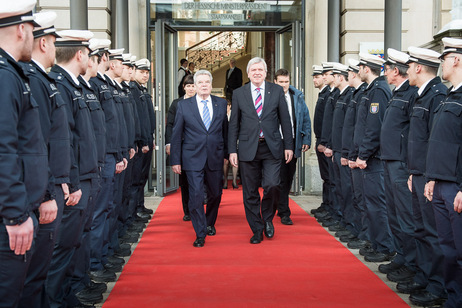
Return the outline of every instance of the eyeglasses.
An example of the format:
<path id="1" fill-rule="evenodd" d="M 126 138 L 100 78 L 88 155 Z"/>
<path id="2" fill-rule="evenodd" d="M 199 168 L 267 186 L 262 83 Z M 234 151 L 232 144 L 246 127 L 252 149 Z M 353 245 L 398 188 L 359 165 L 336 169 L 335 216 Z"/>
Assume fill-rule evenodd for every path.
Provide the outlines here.
<path id="1" fill-rule="evenodd" d="M 456 56 L 447 56 L 442 59 L 440 60 L 443 62 L 447 61 L 445 60 L 451 58 L 456 58 Z"/>

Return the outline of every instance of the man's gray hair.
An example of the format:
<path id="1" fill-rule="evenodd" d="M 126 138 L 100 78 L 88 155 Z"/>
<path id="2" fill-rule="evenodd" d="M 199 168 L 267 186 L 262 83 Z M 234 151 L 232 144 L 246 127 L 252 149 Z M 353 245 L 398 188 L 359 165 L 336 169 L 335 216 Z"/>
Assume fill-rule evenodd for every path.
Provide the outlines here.
<path id="1" fill-rule="evenodd" d="M 253 57 L 248 63 L 247 68 L 246 70 L 248 74 L 251 65 L 259 63 L 263 63 L 265 72 L 267 72 L 267 65 L 264 59 L 259 57 Z"/>
<path id="2" fill-rule="evenodd" d="M 212 75 L 209 71 L 205 70 L 200 70 L 195 73 L 193 79 L 194 77 L 194 84 L 196 84 L 196 82 L 197 76 L 204 75 L 206 75 L 210 77 L 210 81 L 212 84 L 213 79 Z"/>

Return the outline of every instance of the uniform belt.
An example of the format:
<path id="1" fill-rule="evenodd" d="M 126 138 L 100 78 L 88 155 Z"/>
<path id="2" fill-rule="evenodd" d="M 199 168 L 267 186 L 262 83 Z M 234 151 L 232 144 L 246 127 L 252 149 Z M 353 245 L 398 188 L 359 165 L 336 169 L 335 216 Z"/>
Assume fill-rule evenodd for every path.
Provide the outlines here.
<path id="1" fill-rule="evenodd" d="M 260 138 L 259 137 L 258 142 L 261 143 L 265 142 L 265 138 Z"/>

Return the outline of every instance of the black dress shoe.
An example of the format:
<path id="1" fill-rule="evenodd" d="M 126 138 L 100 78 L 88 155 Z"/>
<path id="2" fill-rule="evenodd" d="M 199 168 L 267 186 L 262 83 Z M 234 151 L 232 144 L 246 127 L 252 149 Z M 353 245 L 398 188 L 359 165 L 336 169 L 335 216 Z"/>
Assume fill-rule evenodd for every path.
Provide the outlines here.
<path id="1" fill-rule="evenodd" d="M 119 258 L 114 256 L 108 256 L 107 259 L 108 262 L 115 264 L 125 264 L 125 260 L 123 258 Z"/>
<path id="2" fill-rule="evenodd" d="M 97 291 L 85 288 L 84 289 L 76 293 L 75 295 L 80 302 L 86 304 L 94 304 L 99 303 L 103 300 L 103 296 L 102 293 Z"/>
<path id="3" fill-rule="evenodd" d="M 143 206 L 139 209 L 137 210 L 140 211 L 146 214 L 153 214 L 153 210 L 151 209 L 145 208 L 147 207 Z"/>
<path id="4" fill-rule="evenodd" d="M 129 232 L 133 232 L 140 233 L 144 230 L 145 226 L 143 223 L 143 226 L 139 225 L 132 225 L 129 227 L 128 227 L 127 231 Z"/>
<path id="5" fill-rule="evenodd" d="M 347 230 L 339 223 L 328 227 L 328 230 L 332 232 L 342 231 Z"/>
<path id="6" fill-rule="evenodd" d="M 285 225 L 293 225 L 293 222 L 289 216 L 284 216 L 282 217 L 281 218 L 281 223 Z"/>
<path id="7" fill-rule="evenodd" d="M 117 251 L 114 254 L 115 257 L 120 258 L 126 257 L 131 255 L 131 251 L 130 249 L 126 250 L 128 249 L 121 249 Z"/>
<path id="8" fill-rule="evenodd" d="M 349 235 L 352 233 L 348 230 L 339 230 L 341 231 L 337 231 L 335 234 L 336 237 L 340 237 L 342 236 Z"/>
<path id="9" fill-rule="evenodd" d="M 265 222 L 265 227 L 264 232 L 266 237 L 268 238 L 272 238 L 274 235 L 274 227 L 272 222 Z"/>
<path id="10" fill-rule="evenodd" d="M 191 219 L 190 215 L 184 215 L 183 217 L 183 221 L 191 221 Z"/>
<path id="11" fill-rule="evenodd" d="M 389 261 L 394 257 L 395 253 L 390 253 L 372 252 L 374 253 L 366 254 L 364 259 L 368 262 L 373 262 L 377 263 L 382 262 Z"/>
<path id="12" fill-rule="evenodd" d="M 253 233 L 255 234 L 251 237 L 250 242 L 252 244 L 257 244 L 261 243 L 262 239 L 263 241 L 263 236 L 261 232 L 256 232 L 258 233 Z"/>
<path id="13" fill-rule="evenodd" d="M 93 281 L 98 282 L 103 282 L 101 283 L 107 282 L 111 282 L 116 281 L 117 278 L 115 273 L 109 270 L 105 269 L 97 271 L 91 271 L 89 272 L 89 276 Z"/>
<path id="14" fill-rule="evenodd" d="M 416 273 L 409 268 L 405 266 L 403 266 L 397 270 L 391 272 L 387 274 L 387 279 L 393 282 L 404 282 L 413 280 L 415 274 Z"/>
<path id="15" fill-rule="evenodd" d="M 70 308 L 95 308 L 95 306 L 93 305 L 89 305 L 79 302 L 81 303 L 76 304 L 78 305 L 67 306 Z"/>
<path id="16" fill-rule="evenodd" d="M 121 272 L 122 270 L 122 266 L 123 268 L 122 264 L 114 264 L 109 262 L 105 264 L 104 263 L 104 268 L 113 272 Z"/>
<path id="17" fill-rule="evenodd" d="M 149 219 L 147 220 L 151 219 L 151 215 L 148 214 L 143 212 L 137 212 L 136 215 L 138 218 L 147 219 Z"/>
<path id="18" fill-rule="evenodd" d="M 123 244 L 119 244 L 119 248 L 114 251 L 119 252 L 121 250 L 131 250 L 131 246 L 130 244 L 122 243 Z"/>
<path id="19" fill-rule="evenodd" d="M 424 290 L 425 288 L 425 286 L 419 284 L 412 280 L 413 281 L 407 282 L 399 282 L 396 287 L 398 291 L 399 292 L 405 294 L 410 294 L 414 292 Z"/>
<path id="20" fill-rule="evenodd" d="M 414 293 L 410 295 L 409 299 L 411 303 L 418 306 L 431 307 L 444 304 L 446 300 L 446 298 L 440 297 L 429 292 L 425 290 L 426 291 L 418 292 Z"/>
<path id="21" fill-rule="evenodd" d="M 136 236 L 132 236 L 126 235 L 124 236 L 119 239 L 121 243 L 134 243 L 138 242 L 138 237 Z"/>
<path id="22" fill-rule="evenodd" d="M 322 223 L 328 221 L 332 220 L 332 218 L 330 214 L 327 215 L 322 217 L 316 218 L 318 222 Z"/>
<path id="23" fill-rule="evenodd" d="M 398 264 L 393 261 L 387 264 L 380 264 L 378 268 L 381 273 L 387 274 L 391 272 L 395 271 L 401 268 L 404 265 Z"/>
<path id="24" fill-rule="evenodd" d="M 205 243 L 205 238 L 201 237 L 197 237 L 193 244 L 194 247 L 203 247 Z"/>
<path id="25" fill-rule="evenodd" d="M 216 235 L 216 230 L 214 226 L 208 226 L 207 229 L 207 235 L 213 236 Z"/>
<path id="26" fill-rule="evenodd" d="M 316 214 L 314 214 L 314 217 L 318 219 L 324 218 L 328 216 L 330 216 L 329 212 L 325 211 L 319 211 L 321 212 L 316 212 Z"/>
<path id="27" fill-rule="evenodd" d="M 351 249 L 362 249 L 368 245 L 369 245 L 369 242 L 364 240 L 359 239 L 355 239 L 353 240 L 348 242 L 347 247 Z"/>
<path id="28" fill-rule="evenodd" d="M 330 220 L 323 221 L 322 226 L 325 227 L 329 227 L 335 225 L 339 223 L 339 221 L 334 219 L 330 219 Z"/>
<path id="29" fill-rule="evenodd" d="M 353 241 L 357 239 L 354 235 L 345 235 L 347 236 L 342 236 L 339 238 L 340 242 L 346 243 L 350 243 L 348 242 Z"/>
<path id="30" fill-rule="evenodd" d="M 107 290 L 107 284 L 105 283 L 97 283 L 90 280 L 90 282 L 86 287 L 87 289 L 96 291 L 102 293 L 106 292 Z"/>
<path id="31" fill-rule="evenodd" d="M 368 254 L 375 252 L 375 250 L 369 245 L 367 245 L 365 246 L 361 248 L 360 247 L 359 253 L 360 255 L 365 256 Z"/>

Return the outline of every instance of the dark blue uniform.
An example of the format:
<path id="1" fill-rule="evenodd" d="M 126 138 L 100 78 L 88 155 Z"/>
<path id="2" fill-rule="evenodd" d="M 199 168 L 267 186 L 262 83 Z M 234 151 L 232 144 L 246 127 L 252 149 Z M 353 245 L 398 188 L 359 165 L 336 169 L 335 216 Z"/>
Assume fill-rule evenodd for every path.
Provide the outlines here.
<path id="1" fill-rule="evenodd" d="M 0 91 L 3 95 L 2 102 L 2 110 L 0 114 L 0 215 L 0 260 L 0 296 L 2 304 L 6 307 L 16 307 L 25 282 L 27 272 L 30 262 L 31 250 L 24 255 L 17 255 L 9 248 L 9 237 L 6 229 L 6 225 L 19 225 L 31 217 L 36 221 L 33 211 L 37 210 L 39 206 L 43 201 L 48 182 L 48 160 L 46 147 L 41 130 L 38 105 L 31 96 L 27 77 L 17 62 L 2 49 L 0 49 Z"/>
<path id="2" fill-rule="evenodd" d="M 443 254 L 439 244 L 434 212 L 430 202 L 424 197 L 424 188 L 426 181 L 425 175 L 427 147 L 436 107 L 445 99 L 447 88 L 441 81 L 440 77 L 435 77 L 427 84 L 421 94 L 417 96 L 413 108 L 410 120 L 410 126 L 408 140 L 408 165 L 409 171 L 412 176 L 412 202 L 415 225 L 415 230 L 414 235 L 416 246 L 416 266 L 418 270 L 414 278 L 415 282 L 422 286 L 426 286 L 427 291 L 442 298 L 445 294 L 443 275 Z"/>
<path id="3" fill-rule="evenodd" d="M 380 138 L 381 159 L 384 163 L 384 177 L 386 202 L 388 211 L 388 219 L 391 231 L 394 236 L 396 250 L 397 254 L 394 259 L 393 263 L 406 266 L 415 271 L 415 260 L 416 250 L 414 238 L 414 234 L 415 224 L 413 219 L 412 204 L 412 195 L 408 187 L 407 182 L 409 175 L 407 164 L 407 150 L 410 116 L 415 97 L 417 92 L 417 88 L 409 85 L 409 81 L 406 80 L 399 88 L 393 91 L 393 95 L 388 104 L 383 120 Z"/>
<path id="4" fill-rule="evenodd" d="M 114 180 L 113 203 L 108 212 L 108 218 L 109 224 L 108 235 L 109 243 L 104 247 L 103 255 L 112 256 L 115 251 L 119 249 L 119 241 L 118 239 L 119 235 L 118 231 L 121 226 L 120 222 L 118 220 L 122 210 L 122 194 L 125 172 L 115 174 Z M 119 125 L 118 129 L 119 139 L 117 161 L 117 163 L 129 158 L 128 155 L 128 132 L 124 114 L 123 103 L 121 96 L 121 91 L 116 82 L 106 75 L 105 77 L 108 85 L 113 97 Z"/>
<path id="5" fill-rule="evenodd" d="M 47 291 L 52 307 L 62 307 L 64 298 L 71 292 L 71 280 L 77 262 L 75 250 L 82 245 L 82 240 L 86 240 L 83 235 L 87 208 L 91 198 L 92 182 L 97 176 L 98 163 L 95 136 L 89 109 L 85 101 L 81 85 L 76 83 L 66 70 L 56 64 L 48 75 L 56 81 L 59 91 L 64 99 L 72 134 L 71 139 L 71 156 L 70 193 L 81 188 L 82 194 L 79 203 L 74 206 L 65 206 L 63 215 L 61 229 L 67 231 L 59 233 L 49 271 L 47 282 Z"/>
<path id="6" fill-rule="evenodd" d="M 335 106 L 337 100 L 340 93 L 339 89 L 333 88 L 330 92 L 326 102 L 323 116 L 322 129 L 322 134 L 320 144 L 325 146 L 327 148 L 332 149 L 332 135 L 333 113 Z M 331 158 L 327 157 L 328 170 L 329 174 L 330 181 L 329 194 L 329 198 L 331 201 L 331 213 L 332 218 L 336 220 L 340 220 L 342 215 L 341 210 L 341 205 L 342 200 L 339 200 L 337 193 L 337 188 L 336 184 L 337 179 L 335 177 L 333 165 Z"/>
<path id="7" fill-rule="evenodd" d="M 152 108 L 152 103 L 146 95 L 147 90 L 141 85 L 134 81 L 130 82 L 131 92 L 136 103 L 136 107 L 138 114 L 138 119 L 140 124 L 141 140 L 138 145 L 138 152 L 135 156 L 134 161 L 133 173 L 132 198 L 135 200 L 137 208 L 140 204 L 144 204 L 144 187 L 146 183 L 146 176 L 149 171 L 149 165 L 151 160 L 152 154 L 153 141 L 151 119 L 149 115 L 150 113 L 149 109 Z M 141 150 L 143 146 L 149 146 L 149 152 L 144 154 Z"/>
<path id="8" fill-rule="evenodd" d="M 367 83 L 362 83 L 359 87 L 354 90 L 346 111 L 344 121 L 342 135 L 342 158 L 346 158 L 350 161 L 356 161 L 357 155 L 352 155 L 354 148 L 354 144 L 353 140 L 357 115 L 357 108 L 363 96 L 365 88 L 367 87 Z M 353 221 L 354 230 L 352 233 L 362 240 L 368 240 L 367 225 L 367 216 L 365 210 L 363 191 L 363 187 L 362 174 L 360 168 L 351 169 L 351 174 L 353 194 Z"/>
<path id="9" fill-rule="evenodd" d="M 105 117 L 106 139 L 106 150 L 104 164 L 101 170 L 101 186 L 100 191 L 96 200 L 93 220 L 92 231 L 90 235 L 91 240 L 91 263 L 90 267 L 91 271 L 98 271 L 104 269 L 103 265 L 108 261 L 103 258 L 104 251 L 103 246 L 107 252 L 107 247 L 109 232 L 109 226 L 108 213 L 112 206 L 114 195 L 114 183 L 116 159 L 118 155 L 119 133 L 119 119 L 112 94 L 108 84 L 104 76 L 98 72 L 97 76 L 90 78 L 90 84 L 95 91 L 104 113 Z"/>
<path id="10" fill-rule="evenodd" d="M 391 92 L 383 77 L 377 77 L 368 86 L 365 91 L 365 96 L 358 110 L 358 118 L 355 130 L 354 142 L 358 150 L 358 158 L 367 162 L 367 167 L 363 170 L 365 206 L 370 223 L 369 228 L 369 237 L 372 243 L 373 249 L 380 253 L 391 254 L 395 249 L 392 241 L 392 237 L 388 222 L 387 210 L 385 202 L 384 182 L 383 173 L 383 164 L 380 158 L 380 136 L 381 126 L 387 103 L 391 96 Z"/>
<path id="11" fill-rule="evenodd" d="M 462 87 L 453 91 L 449 91 L 445 100 L 436 107 L 434 121 L 428 144 L 426 174 L 427 180 L 436 180 L 432 203 L 435 215 L 439 241 L 444 256 L 443 263 L 445 286 L 448 293 L 448 299 L 444 307 L 462 307 L 462 216 L 454 211 L 454 199 L 457 193 L 462 191 L 462 142 Z"/>
<path id="12" fill-rule="evenodd" d="M 47 297 L 45 293 L 44 285 L 47 275 L 64 208 L 64 196 L 61 184 L 69 182 L 70 164 L 70 137 L 69 124 L 65 107 L 65 103 L 58 91 L 56 84 L 36 62 L 33 61 L 29 63 L 22 63 L 23 68 L 30 81 L 31 92 L 35 100 L 39 106 L 40 121 L 42 134 L 45 141 L 48 146 L 48 159 L 50 171 L 53 177 L 52 195 L 53 195 L 58 207 L 58 211 L 56 219 L 52 222 L 48 224 L 40 224 L 35 239 L 35 250 L 27 276 L 26 281 L 20 303 L 20 307 L 31 307 L 35 305 L 42 307 L 49 306 Z"/>
<path id="13" fill-rule="evenodd" d="M 340 94 L 335 104 L 335 107 L 333 111 L 332 134 L 332 150 L 334 151 L 333 162 L 334 179 L 336 184 L 337 199 L 339 203 L 342 216 L 341 222 L 348 230 L 354 234 L 355 231 L 353 223 L 354 218 L 353 216 L 354 212 L 352 207 L 353 197 L 353 193 L 351 179 L 351 171 L 349 167 L 341 165 L 342 151 L 342 134 L 344 123 L 345 115 L 353 93 L 354 88 L 346 87 Z"/>

